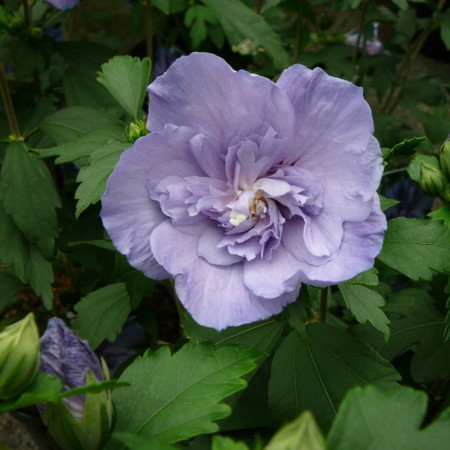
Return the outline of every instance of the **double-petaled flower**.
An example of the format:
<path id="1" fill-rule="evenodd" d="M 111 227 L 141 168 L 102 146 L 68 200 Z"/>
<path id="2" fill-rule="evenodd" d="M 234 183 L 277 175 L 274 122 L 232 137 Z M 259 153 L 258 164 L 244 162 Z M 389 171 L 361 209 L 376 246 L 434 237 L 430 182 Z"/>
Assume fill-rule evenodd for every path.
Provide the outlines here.
<path id="1" fill-rule="evenodd" d="M 373 136 L 372 116 L 361 89 L 346 81 L 330 77 L 320 69 L 310 70 L 297 64 L 284 71 L 276 83 L 245 71 L 234 71 L 222 58 L 209 54 L 195 53 L 179 59 L 160 77 L 149 86 L 150 104 L 147 127 L 151 132 L 125 151 L 109 180 L 102 202 L 102 220 L 117 249 L 128 257 L 129 262 L 149 277 L 159 280 L 173 275 L 177 293 L 182 303 L 200 324 L 218 329 L 262 319 L 280 312 L 284 306 L 295 300 L 302 282 L 318 286 L 337 284 L 371 267 L 381 247 L 386 223 L 376 192 L 382 172 L 379 144 Z"/>

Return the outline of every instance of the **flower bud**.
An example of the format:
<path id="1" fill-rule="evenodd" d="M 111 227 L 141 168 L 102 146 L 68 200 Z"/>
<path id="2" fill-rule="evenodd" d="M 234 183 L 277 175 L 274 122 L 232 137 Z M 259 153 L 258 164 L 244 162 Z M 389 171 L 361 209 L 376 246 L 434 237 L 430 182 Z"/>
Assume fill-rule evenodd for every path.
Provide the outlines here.
<path id="1" fill-rule="evenodd" d="M 440 166 L 443 173 L 449 182 L 450 182 L 450 138 L 448 138 L 444 143 L 441 148 L 440 151 Z"/>
<path id="2" fill-rule="evenodd" d="M 418 180 L 419 184 L 425 193 L 432 196 L 440 196 L 444 190 L 445 186 L 445 178 L 441 170 L 433 165 L 426 163 L 422 162 L 420 166 L 420 175 Z"/>
<path id="3" fill-rule="evenodd" d="M 144 136 L 148 133 L 145 126 L 145 122 L 141 120 L 139 120 L 135 123 L 131 123 L 125 130 L 125 137 L 128 142 L 133 143 L 139 138 Z"/>
<path id="4" fill-rule="evenodd" d="M 30 313 L 23 319 L 5 328 L 0 334 L 0 400 L 6 400 L 11 399 L 17 396 L 27 388 L 34 380 L 38 372 L 40 366 L 39 343 L 39 333 L 34 319 L 34 315 Z"/>
<path id="5" fill-rule="evenodd" d="M 99 393 L 91 393 L 65 398 L 57 403 L 47 403 L 43 412 L 44 420 L 52 437 L 63 450 L 77 450 L 81 448 L 85 450 L 96 450 L 102 448 L 109 437 L 112 425 L 113 409 L 110 391 L 104 391 Z M 83 386 L 103 381 L 109 376 L 107 367 L 101 363 L 86 341 L 79 338 L 76 332 L 67 327 L 63 321 L 57 318 L 53 318 L 49 321 L 47 329 L 41 339 L 42 372 L 59 377 L 64 383 L 64 390 Z"/>

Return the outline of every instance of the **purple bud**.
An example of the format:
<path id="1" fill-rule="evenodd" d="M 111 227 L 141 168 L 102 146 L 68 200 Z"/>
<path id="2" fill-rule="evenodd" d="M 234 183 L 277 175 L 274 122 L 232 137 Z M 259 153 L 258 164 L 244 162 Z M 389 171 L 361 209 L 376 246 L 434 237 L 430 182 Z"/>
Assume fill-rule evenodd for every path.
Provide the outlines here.
<path id="1" fill-rule="evenodd" d="M 62 10 L 70 9 L 79 4 L 80 0 L 46 0 L 47 2 L 52 4 L 52 5 L 58 9 L 64 9 Z"/>
<path id="2" fill-rule="evenodd" d="M 48 322 L 47 328 L 40 341 L 41 347 L 41 371 L 47 374 L 59 377 L 64 383 L 64 390 L 71 389 L 77 387 L 84 386 L 86 382 L 86 373 L 88 369 L 92 372 L 96 379 L 100 382 L 105 380 L 101 364 L 95 353 L 91 350 L 87 341 L 79 338 L 76 332 L 67 327 L 65 323 L 59 318 L 51 318 Z M 76 418 L 81 420 L 83 412 L 84 402 L 84 395 L 70 397 L 64 400 Z"/>

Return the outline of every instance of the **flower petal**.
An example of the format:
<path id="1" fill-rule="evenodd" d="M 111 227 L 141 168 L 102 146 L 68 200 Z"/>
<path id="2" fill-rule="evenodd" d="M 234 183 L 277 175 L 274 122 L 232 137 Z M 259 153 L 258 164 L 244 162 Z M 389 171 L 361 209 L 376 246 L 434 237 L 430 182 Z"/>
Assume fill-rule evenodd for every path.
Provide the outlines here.
<path id="1" fill-rule="evenodd" d="M 224 239 L 224 231 L 216 227 L 208 227 L 201 236 L 198 243 L 198 255 L 204 258 L 208 263 L 218 265 L 230 265 L 241 261 L 242 257 L 236 255 L 230 254 L 226 247 L 218 247 L 218 244 Z"/>
<path id="2" fill-rule="evenodd" d="M 324 208 L 328 205 L 338 205 L 343 220 L 356 221 L 365 219 L 371 211 L 373 193 L 379 184 L 382 171 L 380 147 L 373 136 L 373 122 L 370 109 L 362 95 L 362 89 L 346 81 L 329 76 L 319 68 L 310 70 L 300 65 L 294 65 L 282 73 L 276 85 L 287 93 L 294 107 L 296 116 L 296 147 L 287 161 L 309 170 L 320 179 L 324 187 Z"/>
<path id="3" fill-rule="evenodd" d="M 192 316 L 199 324 L 220 330 L 229 326 L 237 326 L 242 324 L 264 319 L 278 313 L 288 304 L 296 299 L 296 292 L 287 293 L 272 299 L 266 299 L 256 296 L 243 285 L 243 265 L 239 263 L 227 266 L 221 266 L 211 265 L 197 255 L 198 237 L 185 235 L 167 221 L 158 226 L 153 232 L 151 238 L 151 244 L 156 258 L 175 278 L 175 287 L 180 300 Z"/>
<path id="4" fill-rule="evenodd" d="M 168 123 L 188 126 L 207 136 L 209 150 L 224 154 L 229 143 L 237 136 L 248 136 L 260 127 L 264 123 L 273 128 L 279 138 L 290 138 L 293 132 L 294 114 L 291 103 L 286 95 L 272 82 L 266 78 L 243 71 L 235 72 L 222 58 L 206 53 L 192 53 L 191 55 L 177 59 L 170 67 L 165 74 L 157 78 L 149 87 L 150 106 L 147 126 L 150 131 L 160 131 Z"/>

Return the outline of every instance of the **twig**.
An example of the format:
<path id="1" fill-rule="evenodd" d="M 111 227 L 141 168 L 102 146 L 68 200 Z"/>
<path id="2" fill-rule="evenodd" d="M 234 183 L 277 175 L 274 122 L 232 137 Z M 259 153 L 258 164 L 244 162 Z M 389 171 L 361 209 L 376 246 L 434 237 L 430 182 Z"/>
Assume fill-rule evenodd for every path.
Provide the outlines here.
<path id="1" fill-rule="evenodd" d="M 15 112 L 10 93 L 8 82 L 5 74 L 4 69 L 3 63 L 0 62 L 0 88 L 5 107 L 9 125 L 11 130 L 12 135 L 19 140 L 23 140 Z"/>

